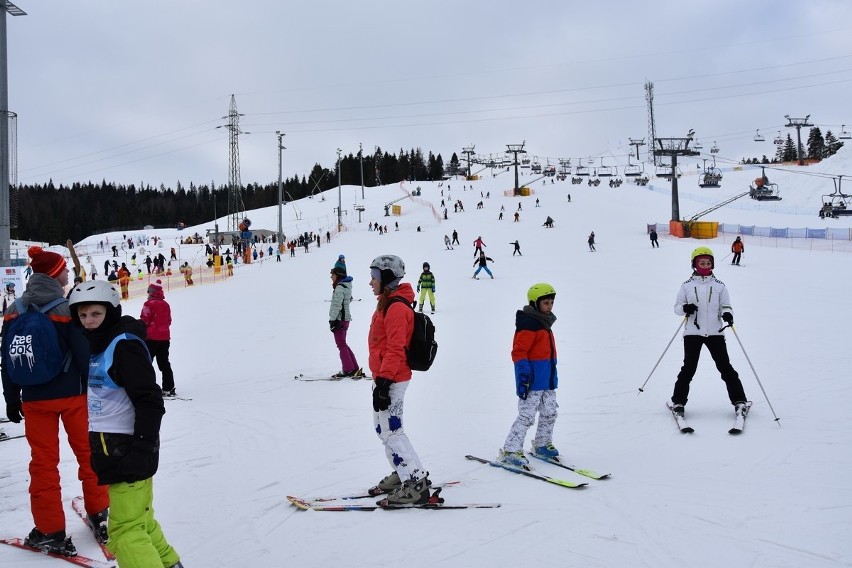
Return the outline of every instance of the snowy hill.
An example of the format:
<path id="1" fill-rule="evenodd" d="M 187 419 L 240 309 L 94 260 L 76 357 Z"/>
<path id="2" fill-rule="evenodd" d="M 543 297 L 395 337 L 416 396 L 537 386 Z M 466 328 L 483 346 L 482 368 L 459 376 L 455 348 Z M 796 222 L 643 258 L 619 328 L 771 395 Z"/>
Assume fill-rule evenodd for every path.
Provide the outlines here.
<path id="1" fill-rule="evenodd" d="M 848 535 L 852 494 L 845 477 L 850 468 L 852 435 L 845 412 L 850 400 L 847 300 L 852 263 L 848 254 L 756 246 L 747 237 L 743 268 L 726 263 L 731 235 L 704 242 L 662 237 L 660 249 L 651 249 L 644 225 L 669 220 L 670 195 L 626 183 L 619 189 L 536 182 L 533 197 L 504 197 L 513 182 L 507 174 L 478 181 L 419 182 L 422 201 L 403 200 L 400 217 L 383 217 L 383 205 L 404 195 L 398 185 L 366 189 L 364 223 L 359 224 L 351 203 L 361 203 L 359 186 L 341 188 L 348 230 L 309 253 L 239 267 L 225 283 L 166 292 L 173 309 L 172 358 L 178 393 L 193 401 L 168 401 L 162 431 L 161 466 L 155 480 L 157 517 L 187 567 L 371 566 L 554 566 L 671 568 L 850 566 L 852 549 Z M 366 335 L 374 302 L 368 286 L 370 260 L 383 252 L 401 255 L 408 267 L 407 281 L 416 282 L 422 262 L 429 261 L 436 276 L 438 359 L 429 373 L 416 373 L 406 399 L 406 430 L 433 479 L 462 481 L 444 494 L 449 502 L 501 502 L 500 509 L 453 511 L 379 511 L 367 514 L 300 512 L 286 502 L 288 493 L 306 497 L 363 490 L 391 471 L 372 427 L 369 381 L 300 382 L 293 375 L 329 375 L 340 366 L 328 325 L 329 271 L 340 252 L 346 256 L 355 296 L 350 342 L 361 365 L 367 364 Z M 465 460 L 465 453 L 494 458 L 517 412 L 510 353 L 515 311 L 524 305 L 527 287 L 542 280 L 556 287 L 555 324 L 561 378 L 555 444 L 571 463 L 613 475 L 577 492 Z M 683 355 L 679 333 L 640 395 L 641 386 L 680 323 L 672 309 L 679 284 L 689 276 L 689 253 L 700 244 L 716 250 L 717 275 L 730 289 L 739 337 L 769 398 L 765 397 L 735 336 L 728 330 L 728 350 L 754 405 L 742 437 L 726 433 L 734 418 L 722 384 L 706 350 L 693 383 L 687 416 L 696 433 L 682 436 L 665 408 Z M 767 173 L 783 190 L 781 203 L 739 201 L 714 212 L 709 221 L 773 226 L 850 227 L 850 219 L 820 220 L 816 215 L 822 193 L 831 193 L 831 182 L 792 169 Z M 26 441 L 0 443 L 0 537 L 23 536 L 30 530 Z M 337 190 L 284 207 L 285 233 L 328 230 L 336 221 Z M 681 177 L 681 212 L 686 217 L 745 189 L 760 170 L 727 172 L 720 190 L 699 190 L 695 176 Z M 473 280 L 472 240 L 481 234 L 496 278 Z M 0 564 L 25 567 L 57 565 L 53 560 L 3 546 Z M 72 454 L 64 447 L 61 468 L 65 501 L 81 493 Z M 97 556 L 97 549 L 68 506 L 68 529 L 82 555 Z M 436 220 L 441 190 L 464 202 L 465 212 Z M 849 172 L 852 150 L 845 148 L 837 156 L 807 171 Z M 254 228 L 276 228 L 277 208 L 249 212 Z M 546 464 L 533 464 L 541 473 L 576 480 L 584 478 Z M 445 251 L 443 237 L 456 229 L 463 245 Z M 366 231 L 368 220 L 389 225 L 389 234 Z M 139 315 L 142 298 L 124 303 L 125 314 Z M 598 252 L 589 253 L 585 238 L 594 229 Z M 199 249 L 184 245 L 180 256 L 195 259 Z M 510 242 L 518 239 L 524 256 L 513 258 Z M 556 221 L 554 230 L 541 227 L 548 214 Z M 169 244 L 179 233 L 156 231 Z M 518 224 L 511 220 L 519 202 L 524 206 Z M 210 223 L 180 233 L 202 232 Z M 23 426 L 4 424 L 10 434 Z"/>

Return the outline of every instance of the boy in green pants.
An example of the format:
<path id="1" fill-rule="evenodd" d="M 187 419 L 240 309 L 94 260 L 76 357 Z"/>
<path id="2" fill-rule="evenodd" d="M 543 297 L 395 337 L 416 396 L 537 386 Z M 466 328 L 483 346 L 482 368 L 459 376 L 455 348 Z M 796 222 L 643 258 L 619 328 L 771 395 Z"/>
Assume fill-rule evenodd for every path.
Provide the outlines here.
<path id="1" fill-rule="evenodd" d="M 73 324 L 81 326 L 90 346 L 90 359 L 88 385 L 89 433 L 93 468 L 101 485 L 109 485 L 110 507 L 108 524 L 109 536 L 107 547 L 115 556 L 121 568 L 182 567 L 178 553 L 169 545 L 153 512 L 153 476 L 158 469 L 159 432 L 164 409 L 162 391 L 156 382 L 155 372 L 145 343 L 145 323 L 128 315 L 122 317 L 119 296 L 112 284 L 102 281 L 89 281 L 75 285 L 71 293 L 69 303 Z"/>
<path id="2" fill-rule="evenodd" d="M 431 309 L 431 313 L 435 314 L 435 300 L 434 296 L 435 288 L 435 278 L 430 270 L 430 266 L 428 262 L 423 262 L 423 271 L 417 283 L 417 291 L 420 292 L 419 301 L 419 311 L 423 313 L 424 303 L 428 292 Z"/>

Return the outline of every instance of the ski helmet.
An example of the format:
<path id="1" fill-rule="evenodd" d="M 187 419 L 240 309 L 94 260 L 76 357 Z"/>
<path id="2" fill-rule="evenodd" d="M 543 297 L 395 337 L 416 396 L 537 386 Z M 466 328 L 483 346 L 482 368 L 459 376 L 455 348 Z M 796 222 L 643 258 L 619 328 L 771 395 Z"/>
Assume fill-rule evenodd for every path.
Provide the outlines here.
<path id="1" fill-rule="evenodd" d="M 397 288 L 396 286 L 405 274 L 405 266 L 403 261 L 400 257 L 393 255 L 381 255 L 373 260 L 370 266 L 371 270 L 379 270 L 379 278 L 377 278 L 381 283 L 383 287 Z"/>
<path id="2" fill-rule="evenodd" d="M 701 246 L 694 249 L 691 255 L 691 264 L 692 268 L 695 268 L 695 259 L 700 256 L 708 256 L 711 261 L 711 268 L 715 268 L 714 254 L 712 250 L 708 247 Z"/>
<path id="3" fill-rule="evenodd" d="M 556 291 L 549 283 L 537 283 L 530 287 L 528 291 L 527 296 L 530 305 L 537 309 L 539 308 L 539 301 L 542 299 L 555 299 Z"/>
<path id="4" fill-rule="evenodd" d="M 87 282 L 83 282 L 75 286 L 72 290 L 69 299 L 69 306 L 84 303 L 96 303 L 109 304 L 116 308 L 120 305 L 120 301 L 118 293 L 112 285 L 105 281 L 97 280 Z"/>
<path id="5" fill-rule="evenodd" d="M 425 270 L 429 270 L 430 268 L 430 264 L 428 262 L 424 262 L 423 265 L 423 269 Z"/>

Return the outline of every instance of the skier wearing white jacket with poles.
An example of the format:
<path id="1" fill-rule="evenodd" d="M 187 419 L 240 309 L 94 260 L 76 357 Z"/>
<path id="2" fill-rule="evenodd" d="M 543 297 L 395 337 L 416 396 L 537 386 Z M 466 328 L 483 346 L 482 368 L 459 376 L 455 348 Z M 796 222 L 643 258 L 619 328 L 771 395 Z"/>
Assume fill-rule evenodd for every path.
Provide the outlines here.
<path id="1" fill-rule="evenodd" d="M 698 247 L 692 253 L 691 258 L 694 271 L 692 277 L 681 285 L 674 308 L 676 314 L 686 318 L 684 329 L 684 362 L 676 381 L 671 399 L 673 412 L 683 415 L 683 406 L 687 403 L 690 383 L 696 371 L 702 346 L 706 345 L 727 388 L 729 400 L 738 412 L 747 413 L 747 399 L 739 375 L 730 362 L 723 331 L 724 327 L 733 325 L 733 312 L 727 287 L 713 275 L 714 261 L 713 251 L 706 247 Z"/>

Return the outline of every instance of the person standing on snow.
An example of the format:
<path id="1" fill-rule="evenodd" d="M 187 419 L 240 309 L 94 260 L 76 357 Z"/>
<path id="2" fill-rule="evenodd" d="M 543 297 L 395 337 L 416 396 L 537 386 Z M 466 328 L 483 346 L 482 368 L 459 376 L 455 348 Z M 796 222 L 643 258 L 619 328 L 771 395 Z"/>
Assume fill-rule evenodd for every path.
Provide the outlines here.
<path id="1" fill-rule="evenodd" d="M 6 284 L 2 302 L 2 313 L 5 313 L 6 309 L 13 303 L 14 303 L 17 298 L 15 288 L 15 283 L 11 282 Z"/>
<path id="2" fill-rule="evenodd" d="M 458 239 L 458 234 L 456 230 L 453 230 L 451 244 L 459 244 L 460 246 L 460 243 Z"/>
<path id="3" fill-rule="evenodd" d="M 424 303 L 428 293 L 432 315 L 435 313 L 435 300 L 434 293 L 436 290 L 435 278 L 430 269 L 430 265 L 428 262 L 424 262 L 422 267 L 423 271 L 419 277 L 416 290 L 420 293 L 419 302 L 419 311 L 423 313 Z"/>
<path id="4" fill-rule="evenodd" d="M 162 375 L 162 392 L 164 397 L 176 397 L 173 371 L 169 359 L 170 340 L 171 310 L 170 306 L 165 299 L 161 281 L 157 279 L 155 283 L 150 284 L 147 290 L 148 298 L 144 304 L 139 318 L 146 324 L 146 335 L 145 342 L 152 358 L 156 360 L 157 365 Z"/>
<path id="5" fill-rule="evenodd" d="M 487 265 L 487 261 L 495 262 L 491 258 L 486 256 L 484 252 L 480 252 L 479 258 L 474 261 L 474 267 L 478 262 L 479 266 L 473 276 L 474 279 L 478 279 L 478 273 L 484 269 L 493 280 L 493 275 Z"/>
<path id="6" fill-rule="evenodd" d="M 649 234 L 650 239 L 652 246 L 652 248 L 659 248 L 658 239 L 658 235 L 655 229 L 653 228 L 652 228 Z"/>
<path id="7" fill-rule="evenodd" d="M 338 349 L 341 362 L 341 371 L 331 377 L 335 379 L 341 379 L 347 377 L 359 379 L 365 376 L 364 372 L 359 366 L 353 352 L 346 342 L 346 338 L 351 319 L 350 304 L 352 297 L 351 287 L 352 277 L 347 276 L 343 254 L 331 270 L 333 292 L 329 312 L 329 326 Z"/>
<path id="8" fill-rule="evenodd" d="M 108 488 L 110 505 L 108 550 L 115 555 L 119 566 L 183 568 L 179 555 L 167 541 L 153 511 L 153 477 L 158 468 L 161 420 L 165 412 L 162 392 L 155 380 L 155 374 L 145 342 L 145 323 L 130 316 L 122 316 L 118 295 L 111 285 L 101 280 L 78 284 L 72 291 L 70 302 L 71 317 L 75 327 L 82 328 L 89 344 L 89 443 L 92 453 L 92 464 L 100 485 Z"/>
<path id="9" fill-rule="evenodd" d="M 731 247 L 731 251 L 733 254 L 731 265 L 740 265 L 741 256 L 744 252 L 744 242 L 742 241 L 740 236 L 737 236 Z"/>
<path id="10" fill-rule="evenodd" d="M 29 468 L 30 507 L 35 526 L 24 541 L 27 546 L 67 555 L 76 555 L 76 548 L 66 535 L 65 514 L 62 501 L 59 465 L 60 459 L 59 426 L 63 423 L 69 444 L 78 464 L 77 478 L 81 480 L 85 509 L 96 537 L 102 542 L 107 542 L 108 490 L 98 485 L 98 480 L 92 468 L 87 407 L 88 345 L 79 327 L 72 326 L 71 313 L 63 293 L 69 276 L 65 260 L 59 254 L 34 246 L 28 249 L 33 273 L 18 303 L 12 303 L 4 314 L 2 330 L 2 382 L 7 416 L 11 422 L 20 423 L 24 417 L 26 439 L 31 449 Z M 18 305 L 28 309 L 29 305 L 44 306 L 57 300 L 62 301 L 46 312 L 63 352 L 63 367 L 56 376 L 41 384 L 19 385 L 12 381 L 13 360 L 9 356 L 12 343 L 24 344 L 28 339 L 13 337 L 12 322 L 19 317 Z"/>
<path id="11" fill-rule="evenodd" d="M 521 256 L 522 256 L 522 254 L 520 248 L 519 241 L 517 240 L 515 241 L 508 244 L 510 244 L 514 246 L 514 248 L 512 256 L 515 256 L 516 253 Z"/>
<path id="12" fill-rule="evenodd" d="M 524 453 L 523 447 L 526 436 L 538 413 L 538 423 L 532 446 L 534 453 L 543 458 L 555 458 L 560 454 L 553 444 L 553 430 L 558 413 L 556 390 L 558 384 L 556 342 L 551 328 L 557 317 L 552 312 L 556 291 L 549 283 L 538 283 L 529 288 L 527 295 L 528 304 L 516 312 L 516 326 L 511 356 L 514 363 L 516 391 L 518 398 L 518 414 L 499 453 L 498 460 L 512 467 L 529 469 L 528 460 Z"/>
<path id="13" fill-rule="evenodd" d="M 587 240 L 590 252 L 594 252 L 596 251 L 595 246 L 595 235 L 594 231 L 592 231 L 589 236 Z"/>
<path id="14" fill-rule="evenodd" d="M 386 455 L 393 469 L 391 473 L 380 481 L 370 492 L 375 495 L 386 493 L 390 494 L 379 504 L 422 504 L 429 502 L 431 482 L 425 469 L 404 430 L 403 413 L 404 396 L 409 385 L 412 373 L 407 361 L 406 351 L 414 330 L 414 313 L 410 306 L 414 299 L 414 293 L 410 284 L 401 282 L 405 272 L 405 265 L 401 258 L 393 255 L 382 255 L 372 260 L 370 286 L 378 301 L 376 309 L 372 317 L 368 336 L 370 369 L 374 378 L 373 397 L 374 427 L 384 446 Z"/>
<path id="15" fill-rule="evenodd" d="M 696 371 L 702 346 L 707 347 L 726 386 L 729 399 L 736 412 L 745 414 L 748 410 L 747 400 L 741 380 L 730 362 L 722 326 L 732 326 L 734 319 L 728 291 L 725 285 L 713 275 L 714 259 L 713 251 L 707 247 L 698 247 L 691 254 L 693 275 L 681 285 L 674 308 L 676 314 L 687 319 L 683 333 L 684 361 L 676 381 L 671 399 L 673 412 L 682 416 L 688 399 L 690 383 Z"/>
<path id="16" fill-rule="evenodd" d="M 475 247 L 474 255 L 472 256 L 476 257 L 478 254 L 483 253 L 483 247 L 487 246 L 483 241 L 481 236 L 478 236 L 476 240 L 472 243 Z"/>

